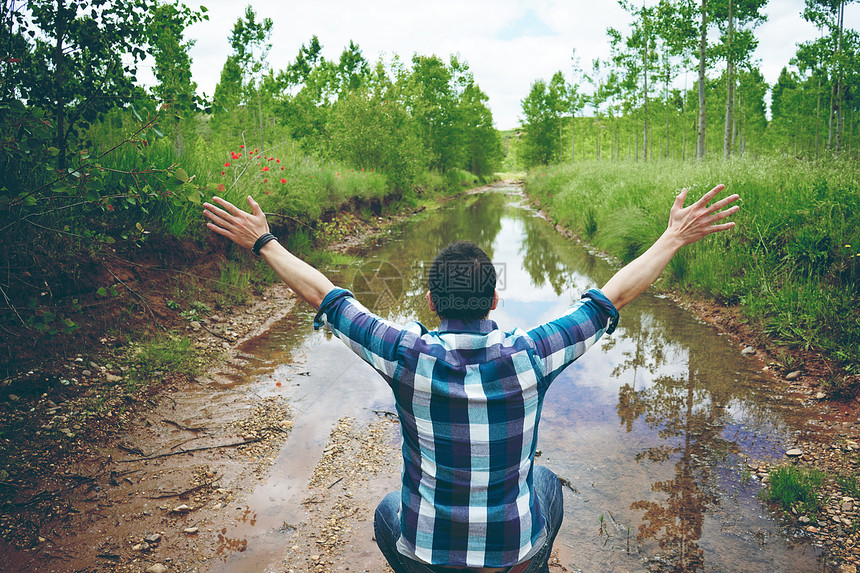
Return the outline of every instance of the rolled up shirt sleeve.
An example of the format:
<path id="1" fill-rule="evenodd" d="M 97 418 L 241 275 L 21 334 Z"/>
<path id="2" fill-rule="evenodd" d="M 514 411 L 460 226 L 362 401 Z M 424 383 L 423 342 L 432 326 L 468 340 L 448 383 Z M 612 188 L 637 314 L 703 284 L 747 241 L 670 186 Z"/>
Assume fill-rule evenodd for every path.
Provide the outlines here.
<path id="1" fill-rule="evenodd" d="M 589 289 L 563 316 L 529 330 L 527 334 L 534 341 L 538 364 L 545 384 L 550 384 L 561 371 L 577 359 L 605 334 L 611 334 L 617 326 L 619 315 L 617 310 L 609 299 L 598 289 Z"/>
<path id="2" fill-rule="evenodd" d="M 349 348 L 381 374 L 390 385 L 393 381 L 398 364 L 398 349 L 405 329 L 372 313 L 354 298 L 350 291 L 340 288 L 335 288 L 326 294 L 314 319 L 314 330 L 327 325 L 335 336 L 342 340 Z"/>

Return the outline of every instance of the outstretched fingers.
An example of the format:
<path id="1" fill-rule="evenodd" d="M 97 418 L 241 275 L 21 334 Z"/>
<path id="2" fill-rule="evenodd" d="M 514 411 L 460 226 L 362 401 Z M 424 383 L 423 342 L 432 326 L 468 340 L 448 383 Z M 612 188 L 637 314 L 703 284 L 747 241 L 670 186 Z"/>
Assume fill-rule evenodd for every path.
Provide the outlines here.
<path id="1" fill-rule="evenodd" d="M 707 212 L 712 213 L 717 211 L 721 211 L 725 207 L 733 202 L 738 200 L 740 197 L 737 193 L 728 197 L 722 199 L 714 203 L 708 207 Z"/>
<path id="2" fill-rule="evenodd" d="M 213 196 L 213 200 L 226 209 L 231 214 L 237 217 L 241 217 L 245 212 L 240 209 L 228 201 L 224 199 L 217 196 Z"/>
<path id="3" fill-rule="evenodd" d="M 233 218 L 233 216 L 223 210 L 208 203 L 204 203 L 204 215 L 217 224 L 224 226 L 229 225 Z"/>
<path id="4" fill-rule="evenodd" d="M 695 204 L 697 206 L 706 206 L 712 200 L 721 192 L 725 189 L 725 184 L 719 184 L 711 190 L 703 195 Z"/>

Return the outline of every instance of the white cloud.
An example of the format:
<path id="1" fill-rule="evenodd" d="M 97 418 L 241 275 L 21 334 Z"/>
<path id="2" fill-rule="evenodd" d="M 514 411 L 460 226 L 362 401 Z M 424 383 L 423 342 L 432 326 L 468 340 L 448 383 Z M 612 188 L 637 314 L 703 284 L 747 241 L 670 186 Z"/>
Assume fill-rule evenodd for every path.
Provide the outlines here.
<path id="1" fill-rule="evenodd" d="M 272 18 L 274 25 L 269 62 L 275 70 L 283 69 L 294 59 L 301 45 L 315 35 L 319 36 L 326 58 L 336 58 L 351 39 L 361 47 L 366 58 L 372 62 L 381 56 L 389 57 L 395 54 L 408 61 L 414 53 L 435 54 L 445 58 L 456 52 L 470 65 L 477 82 L 488 95 L 497 127 L 505 129 L 518 125 L 521 103 L 535 79 L 547 79 L 559 69 L 569 74 L 572 51 L 575 47 L 583 68 L 590 68 L 592 59 L 609 57 L 609 46 L 605 31 L 609 25 L 625 30 L 629 19 L 615 0 L 496 0 L 439 0 L 417 3 L 388 0 L 347 1 L 343 0 L 319 0 L 312 2 L 273 2 L 254 5 L 258 16 Z M 193 63 L 192 71 L 199 90 L 211 97 L 230 49 L 228 37 L 236 20 L 243 16 L 247 3 L 222 0 L 187 1 L 190 7 L 208 6 L 210 19 L 192 26 L 186 34 L 197 41 L 191 52 Z M 778 0 L 767 5 L 770 21 L 759 28 L 760 46 L 756 53 L 765 77 L 771 84 L 796 51 L 795 43 L 816 38 L 816 30 L 799 16 L 804 0 Z M 860 3 L 846 7 L 846 26 L 856 28 L 860 25 Z M 523 29 L 520 35 L 515 32 L 519 24 Z"/>

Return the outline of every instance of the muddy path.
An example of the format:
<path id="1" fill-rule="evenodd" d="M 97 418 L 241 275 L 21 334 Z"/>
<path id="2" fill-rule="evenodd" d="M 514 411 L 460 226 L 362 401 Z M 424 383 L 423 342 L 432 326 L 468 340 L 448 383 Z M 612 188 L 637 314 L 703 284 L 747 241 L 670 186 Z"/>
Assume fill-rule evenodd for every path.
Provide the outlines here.
<path id="1" fill-rule="evenodd" d="M 373 541 L 372 510 L 385 493 L 397 489 L 399 480 L 399 437 L 389 389 L 366 365 L 326 333 L 311 331 L 312 310 L 278 284 L 234 315 L 212 316 L 190 330 L 199 348 L 226 353 L 193 382 L 166 382 L 142 404 L 114 415 L 126 417 L 125 432 L 66 458 L 39 487 L 17 492 L 2 513 L 28 515 L 26 519 L 0 521 L 1 526 L 30 528 L 28 544 L 2 544 L 0 571 L 105 572 L 388 571 Z M 690 555 L 703 560 L 705 571 L 851 571 L 857 560 L 854 500 L 833 489 L 819 522 L 781 522 L 756 498 L 769 467 L 785 462 L 788 449 L 800 448 L 802 462 L 837 472 L 856 471 L 857 414 L 853 406 L 820 403 L 810 381 L 777 379 L 763 349 L 742 353 L 754 341 L 736 324 L 720 324 L 713 307 L 697 307 L 708 322 L 667 297 L 650 295 L 623 317 L 625 329 L 554 385 L 552 403 L 544 412 L 540 461 L 568 480 L 565 521 L 550 571 L 668 571 Z M 501 184 L 490 193 L 466 195 L 438 212 L 424 213 L 401 225 L 386 226 L 367 242 L 344 245 L 366 262 L 333 274 L 391 320 L 420 320 L 432 328 L 434 319 L 421 304 L 420 263 L 451 236 L 484 229 L 471 239 L 490 245 L 494 259 L 507 263 L 499 321 L 503 328 L 559 312 L 574 295 L 612 272 L 611 264 L 565 240 L 524 203 L 518 186 Z M 64 406 L 42 400 L 33 407 L 37 415 L 64 416 Z M 82 371 L 106 366 L 71 362 L 70 370 Z M 390 281 L 387 269 L 413 269 Z M 840 558 L 841 566 L 826 565 L 826 555 Z"/>

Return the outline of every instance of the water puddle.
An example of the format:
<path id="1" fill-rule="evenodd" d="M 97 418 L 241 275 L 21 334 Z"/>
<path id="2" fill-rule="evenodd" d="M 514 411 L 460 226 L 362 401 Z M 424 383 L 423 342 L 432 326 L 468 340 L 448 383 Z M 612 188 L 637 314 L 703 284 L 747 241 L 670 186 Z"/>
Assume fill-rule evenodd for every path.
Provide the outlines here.
<path id="1" fill-rule="evenodd" d="M 565 521 L 557 542 L 562 563 L 572 571 L 644 571 L 649 570 L 781 572 L 825 571 L 819 552 L 804 540 L 788 538 L 757 497 L 762 487 L 747 471 L 749 461 L 779 460 L 805 423 L 794 402 L 784 404 L 754 360 L 745 358 L 729 340 L 665 298 L 646 294 L 624 309 L 619 328 L 558 377 L 547 394 L 542 419 L 538 461 L 571 482 L 565 494 Z M 603 284 L 615 270 L 605 261 L 561 236 L 524 204 L 516 186 L 498 186 L 496 192 L 464 196 L 441 209 L 410 220 L 361 254 L 364 265 L 341 272 L 335 282 L 352 288 L 364 303 L 392 321 L 419 320 L 432 329 L 439 323 L 426 307 L 424 270 L 438 250 L 457 238 L 471 240 L 482 246 L 498 266 L 500 305 L 491 317 L 505 330 L 531 327 L 561 314 L 585 289 Z M 310 308 L 302 304 L 288 317 L 242 347 L 242 363 L 213 376 L 224 385 L 247 384 L 248 391 L 263 396 L 279 393 L 288 399 L 295 415 L 294 427 L 269 476 L 248 496 L 244 517 L 220 532 L 222 558 L 211 571 L 276 570 L 295 523 L 309 517 L 302 503 L 309 478 L 334 425 L 345 415 L 366 423 L 377 418 L 376 412 L 393 410 L 393 401 L 382 379 L 329 334 L 312 331 Z M 353 570 L 381 570 L 382 559 L 371 540 L 370 512 L 345 552 Z M 394 477 L 372 481 L 365 494 L 371 502 L 399 485 Z"/>

